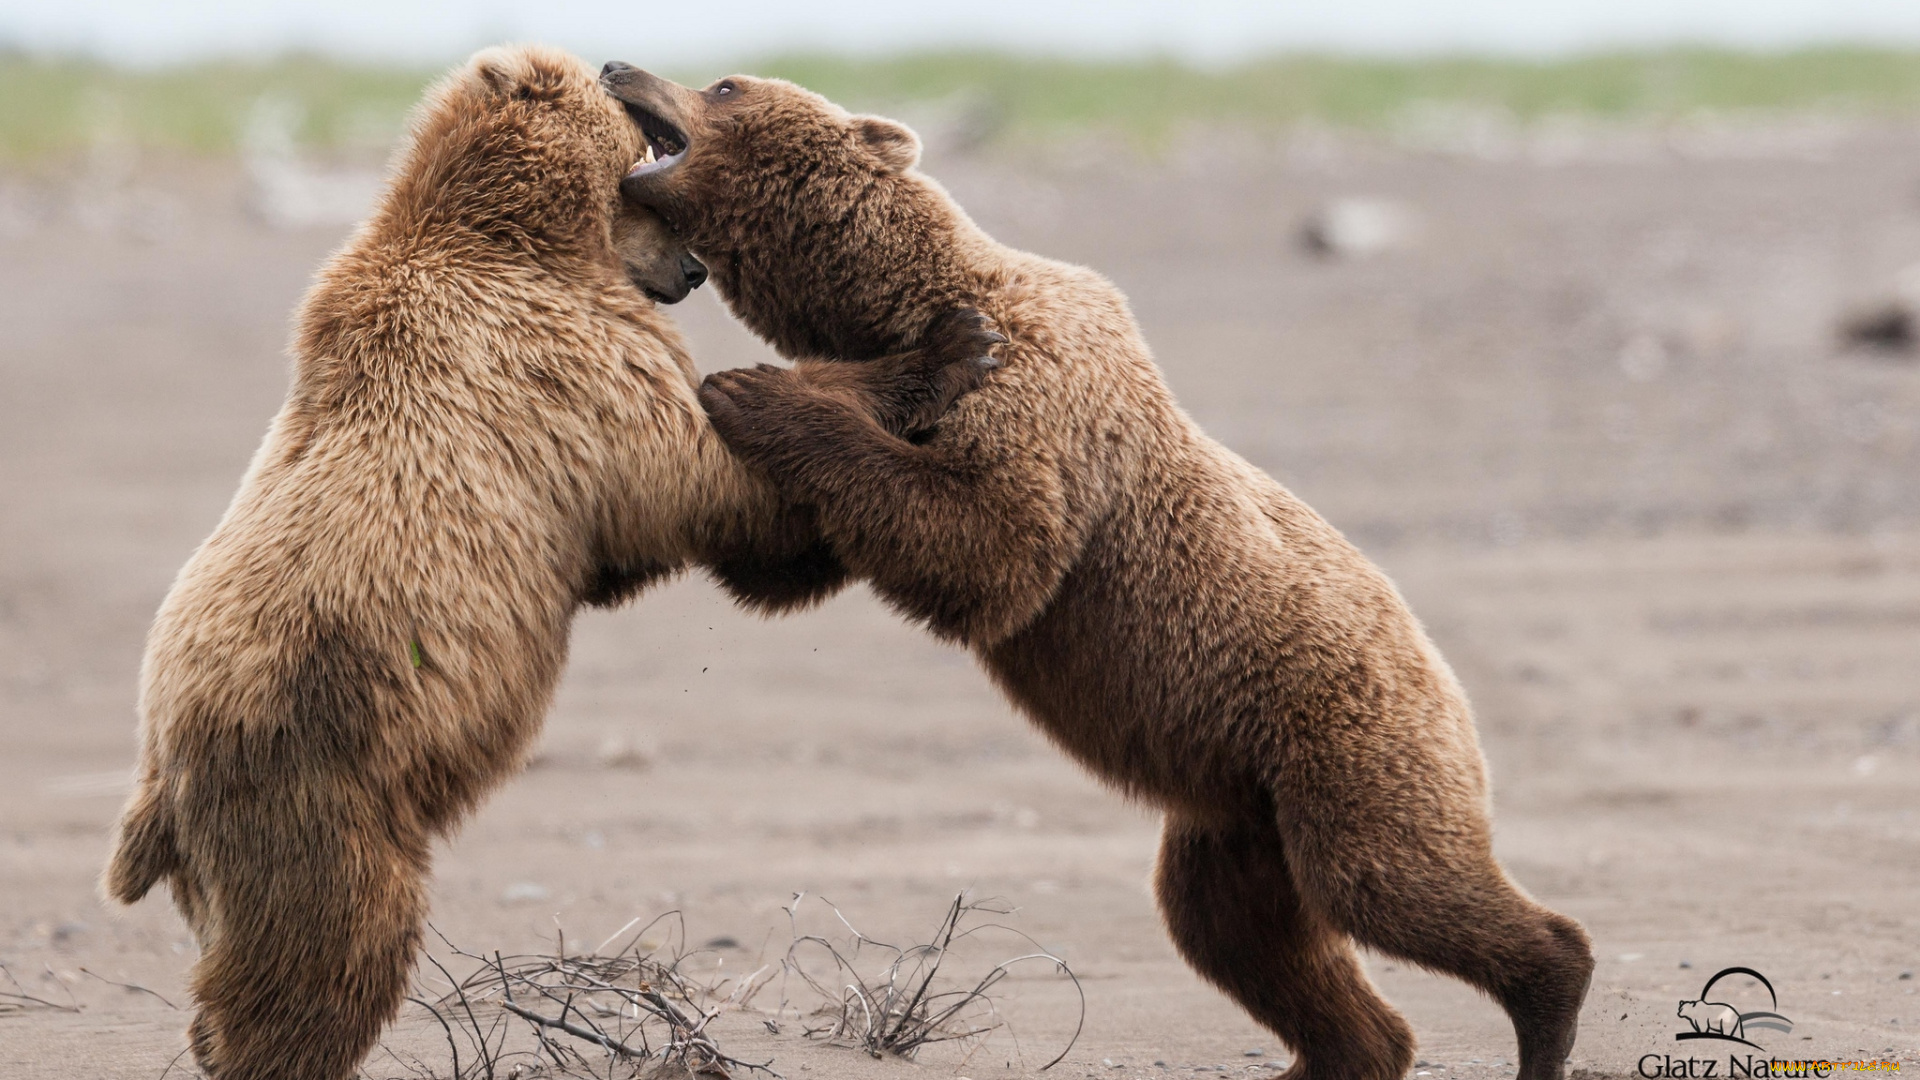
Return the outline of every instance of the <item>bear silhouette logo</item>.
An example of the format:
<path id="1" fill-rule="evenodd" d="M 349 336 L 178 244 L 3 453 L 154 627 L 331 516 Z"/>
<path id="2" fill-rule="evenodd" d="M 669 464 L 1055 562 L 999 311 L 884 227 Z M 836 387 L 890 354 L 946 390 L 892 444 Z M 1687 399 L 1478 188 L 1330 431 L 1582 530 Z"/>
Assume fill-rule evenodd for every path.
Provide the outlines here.
<path id="1" fill-rule="evenodd" d="M 1777 996 L 1770 982 L 1760 972 L 1744 967 L 1731 967 L 1720 971 L 1708 979 L 1697 999 L 1683 1000 L 1679 1003 L 1676 1015 L 1688 1022 L 1692 1030 L 1675 1034 L 1676 1041 L 1696 1039 L 1717 1039 L 1736 1042 L 1758 1049 L 1765 1049 L 1747 1037 L 1750 1028 L 1765 1028 L 1782 1032 L 1791 1031 L 1792 1022 L 1775 1011 L 1743 1011 L 1728 1003 L 1710 1000 L 1714 985 L 1729 975 L 1742 974 L 1751 977 L 1768 991 L 1771 1006 L 1777 1007 Z"/>
<path id="2" fill-rule="evenodd" d="M 1681 1001 L 1677 1015 L 1689 1021 L 1696 1033 L 1716 1034 L 1743 1037 L 1743 1027 L 1741 1013 L 1732 1006 L 1722 1003 L 1699 1000 Z"/>

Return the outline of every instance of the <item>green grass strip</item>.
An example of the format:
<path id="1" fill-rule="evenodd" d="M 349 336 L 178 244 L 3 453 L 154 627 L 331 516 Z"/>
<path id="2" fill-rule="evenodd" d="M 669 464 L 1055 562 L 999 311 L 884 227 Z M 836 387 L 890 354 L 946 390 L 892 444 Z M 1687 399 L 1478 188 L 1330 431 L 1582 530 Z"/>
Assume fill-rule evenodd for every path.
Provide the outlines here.
<path id="1" fill-rule="evenodd" d="M 934 52 L 875 58 L 799 55 L 765 57 L 739 69 L 790 78 L 856 108 L 889 110 L 940 102 L 984 119 L 994 137 L 1032 138 L 1082 130 L 1117 131 L 1147 142 L 1194 123 L 1280 129 L 1307 122 L 1359 129 L 1384 129 L 1416 105 L 1435 102 L 1501 111 L 1521 123 L 1561 114 L 1627 122 L 1663 121 L 1705 112 L 1814 112 L 1890 116 L 1920 114 L 1920 52 L 1858 47 L 1827 47 L 1772 53 L 1706 49 L 1606 52 L 1543 62 L 1466 56 L 1397 59 L 1291 54 L 1209 69 L 1173 60 L 1071 60 L 982 51 Z M 19 161 L 129 145 L 205 154 L 229 154 L 262 107 L 290 117 L 297 142 L 313 148 L 373 150 L 390 145 L 434 70 L 371 66 L 294 55 L 267 62 L 220 61 L 149 70 L 121 68 L 76 58 L 0 53 L 0 158 Z M 724 71 L 668 72 L 701 83 Z"/>

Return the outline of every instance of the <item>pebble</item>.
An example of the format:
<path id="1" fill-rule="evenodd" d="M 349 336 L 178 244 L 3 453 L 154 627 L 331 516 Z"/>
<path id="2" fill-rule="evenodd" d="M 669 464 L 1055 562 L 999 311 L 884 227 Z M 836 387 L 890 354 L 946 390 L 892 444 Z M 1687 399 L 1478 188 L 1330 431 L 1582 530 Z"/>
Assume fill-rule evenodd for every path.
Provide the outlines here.
<path id="1" fill-rule="evenodd" d="M 596 759 L 603 768 L 611 769 L 646 770 L 652 765 L 651 757 L 637 740 L 619 735 L 609 735 L 601 743 L 596 753 Z"/>
<path id="2" fill-rule="evenodd" d="M 1392 201 L 1364 198 L 1341 198 L 1314 210 L 1301 225 L 1300 242 L 1312 253 L 1329 258 L 1365 258 L 1412 245 L 1418 225 L 1416 215 L 1405 205 Z"/>

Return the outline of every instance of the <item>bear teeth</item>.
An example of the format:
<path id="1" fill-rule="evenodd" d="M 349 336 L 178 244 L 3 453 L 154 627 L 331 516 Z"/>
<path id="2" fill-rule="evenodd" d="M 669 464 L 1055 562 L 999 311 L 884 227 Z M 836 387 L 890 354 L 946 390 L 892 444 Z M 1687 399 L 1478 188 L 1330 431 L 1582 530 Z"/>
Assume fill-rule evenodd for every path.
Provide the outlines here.
<path id="1" fill-rule="evenodd" d="M 650 141 L 644 147 L 642 156 L 635 164 L 634 168 L 639 168 L 646 165 L 655 163 L 657 159 L 656 154 Z"/>

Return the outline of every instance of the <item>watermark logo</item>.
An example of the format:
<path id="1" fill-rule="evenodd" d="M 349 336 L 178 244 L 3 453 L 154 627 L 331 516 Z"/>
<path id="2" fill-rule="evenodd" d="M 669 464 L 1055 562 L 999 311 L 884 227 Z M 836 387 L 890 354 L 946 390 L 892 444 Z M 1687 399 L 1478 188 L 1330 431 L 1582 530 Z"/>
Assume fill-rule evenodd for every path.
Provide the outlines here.
<path id="1" fill-rule="evenodd" d="M 1715 985 L 1728 976 L 1747 975 L 1766 988 L 1771 1008 L 1778 1008 L 1777 995 L 1769 980 L 1755 969 L 1737 966 L 1722 969 L 1707 980 L 1697 999 L 1680 1001 L 1676 1016 L 1687 1021 L 1691 1030 L 1675 1034 L 1676 1041 L 1707 1039 L 1735 1042 L 1759 1050 L 1766 1049 L 1749 1036 L 1763 1029 L 1786 1033 L 1792 1030 L 1792 1021 L 1777 1012 L 1766 1010 L 1743 1011 L 1728 1003 L 1712 1000 Z"/>
<path id="2" fill-rule="evenodd" d="M 1766 1031 L 1790 1033 L 1794 1022 L 1777 1012 L 1778 998 L 1772 983 L 1758 971 L 1747 967 L 1728 967 L 1708 978 L 1696 998 L 1680 1000 L 1676 1014 L 1688 1027 L 1674 1035 L 1675 1042 L 1702 1040 L 1733 1043 L 1762 1052 L 1758 1054 L 1729 1049 L 1724 1058 L 1687 1056 L 1663 1052 L 1645 1054 L 1638 1060 L 1636 1074 L 1649 1080 L 1689 1078 L 1738 1080 L 1792 1078 L 1826 1079 L 1841 1071 L 1899 1071 L 1899 1061 L 1839 1061 L 1820 1058 L 1771 1058 L 1756 1040 Z M 1769 1003 L 1766 1009 L 1744 1009 L 1721 999 L 1730 996 L 1757 1001 L 1756 989 L 1764 988 Z M 1741 984 L 1734 995 L 1725 988 L 1716 993 L 1716 985 L 1734 976 L 1745 976 L 1752 981 Z"/>

